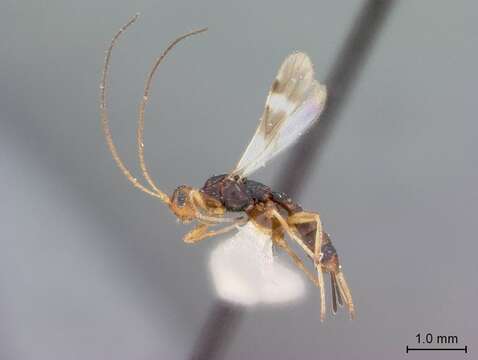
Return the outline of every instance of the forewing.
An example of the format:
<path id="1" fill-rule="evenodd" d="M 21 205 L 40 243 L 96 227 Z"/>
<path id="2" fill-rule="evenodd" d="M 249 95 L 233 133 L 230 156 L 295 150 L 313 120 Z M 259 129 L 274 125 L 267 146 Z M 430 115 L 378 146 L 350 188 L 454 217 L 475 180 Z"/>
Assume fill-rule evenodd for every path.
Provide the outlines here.
<path id="1" fill-rule="evenodd" d="M 287 57 L 281 66 L 269 92 L 266 102 L 265 108 L 260 120 L 259 125 L 252 139 L 243 155 L 231 174 L 243 177 L 249 175 L 260 167 L 265 165 L 267 161 L 292 144 L 316 121 L 324 106 L 326 98 L 326 89 L 314 79 L 314 73 L 312 64 L 308 56 L 303 53 L 293 53 Z"/>

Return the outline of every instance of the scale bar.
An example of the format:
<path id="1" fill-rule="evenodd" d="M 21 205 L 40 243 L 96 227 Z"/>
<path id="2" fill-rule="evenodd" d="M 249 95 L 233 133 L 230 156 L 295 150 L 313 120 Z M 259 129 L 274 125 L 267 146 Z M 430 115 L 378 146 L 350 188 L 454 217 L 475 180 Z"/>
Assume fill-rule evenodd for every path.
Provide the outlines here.
<path id="1" fill-rule="evenodd" d="M 464 353 L 468 353 L 468 347 L 466 346 L 463 348 L 415 348 L 409 347 L 407 344 L 406 349 L 406 353 L 409 353 L 409 351 L 464 351 Z"/>

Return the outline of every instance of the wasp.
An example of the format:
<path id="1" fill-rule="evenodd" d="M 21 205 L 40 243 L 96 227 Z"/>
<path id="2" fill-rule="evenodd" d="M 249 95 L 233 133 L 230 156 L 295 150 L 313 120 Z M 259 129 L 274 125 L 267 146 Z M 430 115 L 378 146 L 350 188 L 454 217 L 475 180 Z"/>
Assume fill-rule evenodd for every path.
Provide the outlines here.
<path id="1" fill-rule="evenodd" d="M 183 39 L 204 32 L 207 28 L 196 30 L 185 34 L 172 41 L 154 63 L 147 77 L 143 95 L 139 108 L 137 134 L 137 150 L 141 171 L 148 185 L 143 184 L 133 176 L 120 157 L 113 141 L 109 125 L 106 102 L 107 80 L 112 51 L 118 39 L 125 30 L 137 20 L 137 14 L 115 34 L 106 53 L 100 87 L 100 109 L 103 132 L 109 149 L 117 165 L 133 186 L 165 203 L 181 223 L 197 222 L 196 227 L 184 236 L 184 242 L 194 244 L 204 239 L 237 230 L 247 223 L 252 224 L 257 232 L 269 236 L 274 246 L 288 254 L 294 263 L 320 290 L 320 317 L 323 321 L 326 315 L 324 272 L 330 275 L 333 313 L 337 312 L 337 304 L 346 305 L 352 319 L 356 314 L 350 290 L 342 270 L 337 252 L 328 234 L 324 231 L 319 213 L 305 210 L 286 194 L 249 178 L 252 173 L 297 141 L 300 136 L 316 123 L 325 105 L 327 94 L 326 87 L 315 80 L 314 71 L 310 58 L 302 52 L 294 52 L 284 60 L 271 86 L 259 124 L 252 139 L 235 167 L 227 173 L 210 177 L 200 189 L 185 185 L 179 185 L 170 196 L 162 191 L 150 175 L 144 157 L 144 116 L 155 72 L 168 53 Z M 300 256 L 294 251 L 286 240 L 285 235 L 298 245 L 313 264 L 313 273 L 308 269 Z"/>

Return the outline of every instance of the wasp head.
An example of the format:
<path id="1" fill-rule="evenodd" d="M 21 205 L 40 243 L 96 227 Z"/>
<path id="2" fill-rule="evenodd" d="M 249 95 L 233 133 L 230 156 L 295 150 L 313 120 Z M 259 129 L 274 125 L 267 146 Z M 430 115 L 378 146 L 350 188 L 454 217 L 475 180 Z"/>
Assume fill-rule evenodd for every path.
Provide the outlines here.
<path id="1" fill-rule="evenodd" d="M 184 185 L 180 185 L 174 192 L 171 198 L 170 208 L 172 211 L 181 222 L 186 223 L 190 222 L 196 218 L 196 209 L 193 204 L 191 194 L 194 188 Z"/>

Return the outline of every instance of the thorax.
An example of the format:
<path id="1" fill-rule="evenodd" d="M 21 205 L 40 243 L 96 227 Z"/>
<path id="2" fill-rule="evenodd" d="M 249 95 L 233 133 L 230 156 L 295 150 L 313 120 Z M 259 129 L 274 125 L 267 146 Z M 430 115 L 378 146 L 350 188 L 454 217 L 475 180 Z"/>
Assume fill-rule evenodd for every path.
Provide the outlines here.
<path id="1" fill-rule="evenodd" d="M 214 198 L 219 201 L 225 206 L 226 210 L 234 212 L 251 210 L 256 204 L 264 202 L 272 198 L 272 190 L 267 186 L 255 181 L 243 178 L 231 178 L 226 174 L 214 176 L 208 179 L 200 191 Z"/>

